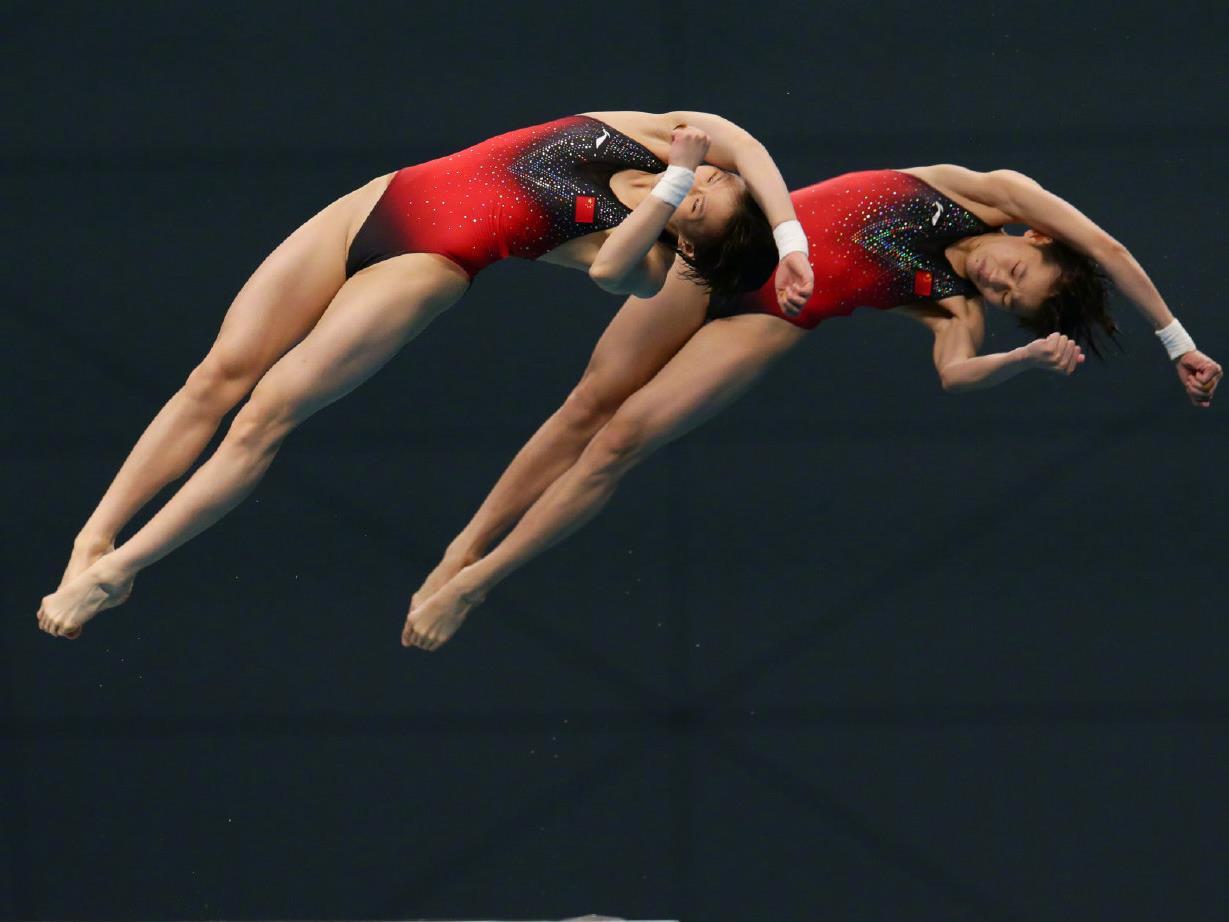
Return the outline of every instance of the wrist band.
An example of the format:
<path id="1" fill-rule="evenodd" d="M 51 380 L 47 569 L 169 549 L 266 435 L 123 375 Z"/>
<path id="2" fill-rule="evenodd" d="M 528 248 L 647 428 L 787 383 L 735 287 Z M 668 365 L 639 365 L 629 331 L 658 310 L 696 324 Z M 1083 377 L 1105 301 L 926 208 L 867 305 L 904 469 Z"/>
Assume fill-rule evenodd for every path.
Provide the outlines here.
<path id="1" fill-rule="evenodd" d="M 1171 323 L 1162 329 L 1156 331 L 1156 334 L 1167 351 L 1170 360 L 1176 359 L 1185 354 L 1196 349 L 1195 343 L 1183 327 L 1181 323 L 1175 318 Z"/>
<path id="2" fill-rule="evenodd" d="M 779 260 L 793 252 L 800 252 L 806 257 L 809 253 L 809 246 L 804 230 L 798 220 L 789 220 L 778 224 L 773 230 L 773 235 L 778 251 Z"/>
<path id="3" fill-rule="evenodd" d="M 675 165 L 669 165 L 650 193 L 676 209 L 681 203 L 694 184 L 695 172 L 687 168 Z"/>

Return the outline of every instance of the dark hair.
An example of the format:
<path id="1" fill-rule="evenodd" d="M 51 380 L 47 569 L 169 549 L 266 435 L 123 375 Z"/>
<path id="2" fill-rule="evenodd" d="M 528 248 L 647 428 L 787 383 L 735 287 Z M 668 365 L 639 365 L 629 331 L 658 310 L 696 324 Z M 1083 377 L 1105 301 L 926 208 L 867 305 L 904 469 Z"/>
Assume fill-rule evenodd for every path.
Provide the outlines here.
<path id="1" fill-rule="evenodd" d="M 710 238 L 693 241 L 693 254 L 689 257 L 680 251 L 679 255 L 690 267 L 684 274 L 718 297 L 729 297 L 759 288 L 772 276 L 778 261 L 772 229 L 765 215 L 748 190 L 744 189 L 736 203 L 735 212 L 723 232 Z"/>
<path id="2" fill-rule="evenodd" d="M 1042 338 L 1056 332 L 1068 335 L 1101 359 L 1096 334 L 1099 330 L 1122 351 L 1121 345 L 1115 337 L 1118 327 L 1109 310 L 1108 276 L 1094 260 L 1077 252 L 1063 242 L 1056 240 L 1039 246 L 1045 261 L 1060 268 L 1060 277 L 1055 289 L 1035 312 L 1020 318 L 1020 325 Z"/>

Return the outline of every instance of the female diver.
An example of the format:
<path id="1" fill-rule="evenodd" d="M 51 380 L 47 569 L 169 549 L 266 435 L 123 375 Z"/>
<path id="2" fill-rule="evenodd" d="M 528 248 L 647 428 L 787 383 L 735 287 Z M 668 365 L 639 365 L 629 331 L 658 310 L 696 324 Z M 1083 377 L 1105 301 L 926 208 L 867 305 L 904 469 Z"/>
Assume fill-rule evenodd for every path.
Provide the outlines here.
<path id="1" fill-rule="evenodd" d="M 1107 310 L 1106 275 L 1156 329 L 1193 404 L 1207 408 L 1223 373 L 1219 365 L 1198 351 L 1129 251 L 1075 208 L 1017 171 L 978 173 L 953 165 L 849 173 L 792 194 L 809 242 L 816 292 L 802 309 L 773 302 L 772 283 L 713 314 L 707 293 L 679 265 L 653 299 L 630 298 L 603 335 L 580 382 L 560 408 L 525 445 L 412 600 L 402 643 L 433 651 L 456 631 L 469 611 L 512 571 L 592 518 L 611 497 L 622 475 L 651 452 L 703 422 L 745 390 L 767 367 L 825 318 L 850 314 L 858 305 L 887 309 L 922 322 L 934 335 L 933 358 L 944 390 L 955 392 L 994 385 L 1032 368 L 1069 376 L 1085 358 L 1078 340 L 1097 354 L 1095 327 L 1112 337 L 1117 327 Z M 1040 338 L 1008 352 L 981 356 L 985 305 L 1011 313 Z M 1007 235 L 1003 227 L 1014 222 L 1031 228 L 1021 237 Z"/>
<path id="2" fill-rule="evenodd" d="M 144 432 L 76 539 L 59 590 L 43 599 L 37 617 L 42 630 L 74 639 L 91 616 L 126 600 L 135 575 L 220 519 L 257 485 L 287 435 L 307 417 L 357 387 L 463 294 L 477 271 L 509 255 L 585 270 L 604 291 L 650 296 L 660 289 L 677 254 L 721 291 L 752 289 L 775 271 L 783 308 L 801 307 L 811 294 L 812 274 L 786 185 L 765 148 L 746 132 L 718 116 L 695 112 L 645 113 L 623 111 L 572 116 L 495 137 L 458 153 L 382 176 L 332 203 L 300 227 L 260 265 L 233 301 L 213 347 Z M 250 392 L 217 450 L 146 524 L 116 549 L 117 532 L 164 486 L 184 474 L 212 438 L 224 415 Z M 781 261 L 771 256 L 775 236 Z"/>

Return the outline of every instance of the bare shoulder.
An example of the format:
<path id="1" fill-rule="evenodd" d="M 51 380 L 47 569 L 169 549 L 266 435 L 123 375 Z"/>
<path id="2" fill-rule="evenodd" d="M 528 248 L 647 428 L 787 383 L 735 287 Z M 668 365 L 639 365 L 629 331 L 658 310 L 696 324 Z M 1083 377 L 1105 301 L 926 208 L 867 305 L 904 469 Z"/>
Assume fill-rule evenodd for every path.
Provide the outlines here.
<path id="1" fill-rule="evenodd" d="M 616 111 L 586 112 L 582 114 L 603 122 L 640 143 L 661 159 L 665 160 L 669 152 L 672 131 L 675 126 L 669 113 L 650 113 L 638 111 L 620 110 Z"/>
<path id="2" fill-rule="evenodd" d="M 1008 171 L 979 172 L 954 164 L 936 164 L 899 169 L 898 171 L 914 176 L 957 203 L 992 227 L 1001 227 L 1012 222 L 1016 219 L 1002 207 L 1003 199 L 1000 189 L 1002 178 Z"/>

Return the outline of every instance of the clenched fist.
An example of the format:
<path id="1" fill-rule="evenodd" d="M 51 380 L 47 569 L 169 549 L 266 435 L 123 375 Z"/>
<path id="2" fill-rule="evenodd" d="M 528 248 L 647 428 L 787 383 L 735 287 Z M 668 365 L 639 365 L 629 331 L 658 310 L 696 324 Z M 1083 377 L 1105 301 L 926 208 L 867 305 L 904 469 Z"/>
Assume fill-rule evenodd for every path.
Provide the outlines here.
<path id="1" fill-rule="evenodd" d="M 813 271 L 806 255 L 799 252 L 792 252 L 779 262 L 775 275 L 775 288 L 780 309 L 788 317 L 795 317 L 799 315 L 809 299 L 813 291 L 814 280 Z"/>
<path id="2" fill-rule="evenodd" d="M 695 127 L 680 125 L 673 129 L 668 159 L 668 164 L 686 168 L 694 171 L 704 159 L 708 151 L 710 143 L 709 136 L 703 131 Z"/>
<path id="3" fill-rule="evenodd" d="M 1069 375 L 1085 360 L 1085 356 L 1078 344 L 1068 336 L 1055 332 L 1044 338 L 1035 340 L 1025 347 L 1026 356 L 1035 367 L 1042 368 L 1058 374 Z"/>
<path id="4" fill-rule="evenodd" d="M 1182 355 L 1175 363 L 1179 377 L 1192 403 L 1201 407 L 1209 407 L 1215 391 L 1223 375 L 1222 367 L 1207 356 L 1197 350 L 1193 350 Z"/>

